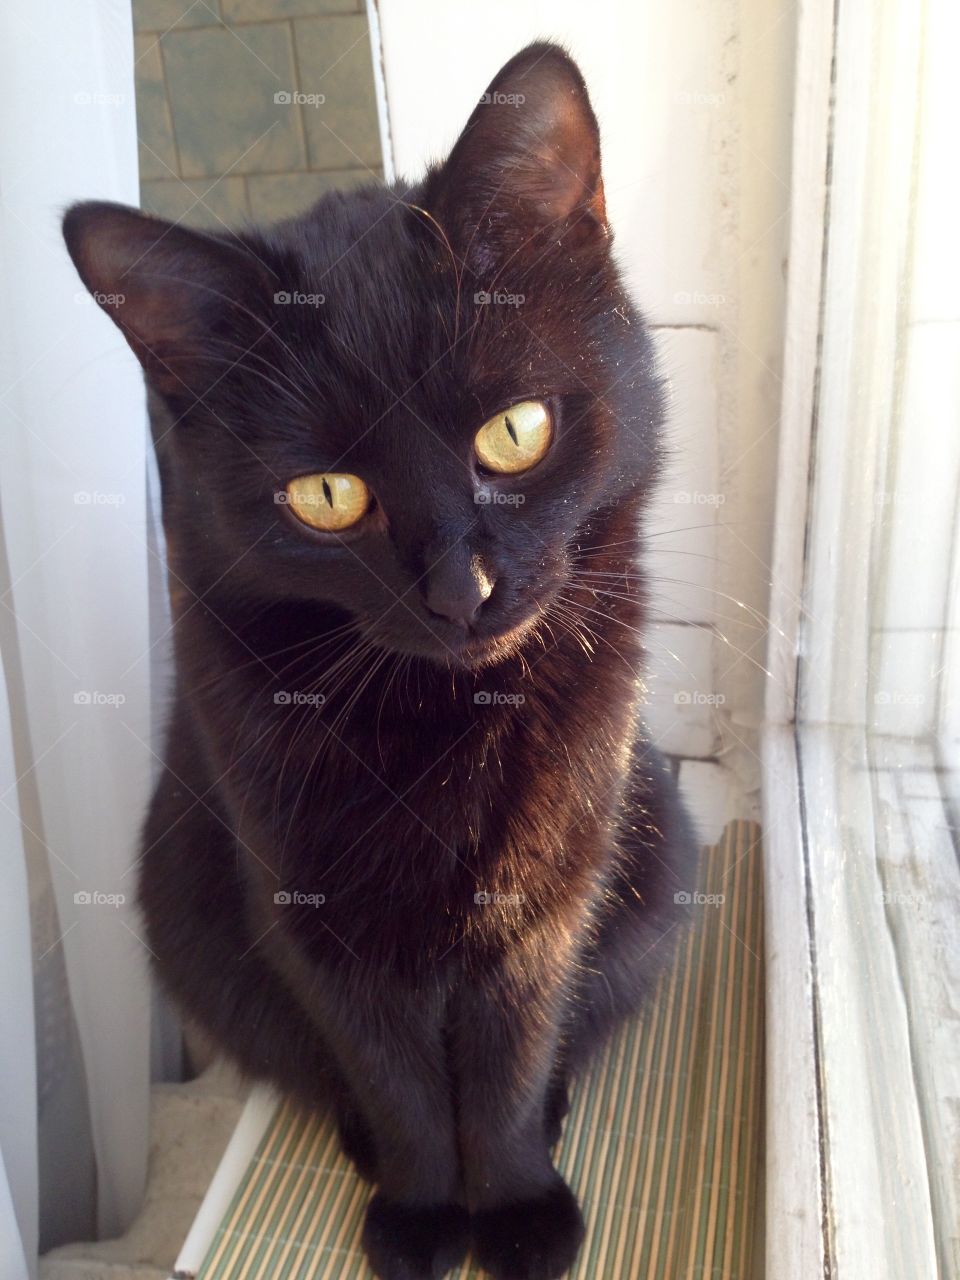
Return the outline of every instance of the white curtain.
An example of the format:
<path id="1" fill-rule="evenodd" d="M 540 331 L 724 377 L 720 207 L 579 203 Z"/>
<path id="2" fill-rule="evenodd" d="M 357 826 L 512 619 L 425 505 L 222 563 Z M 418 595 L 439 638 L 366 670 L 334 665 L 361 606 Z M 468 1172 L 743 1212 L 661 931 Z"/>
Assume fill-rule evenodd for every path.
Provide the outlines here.
<path id="1" fill-rule="evenodd" d="M 0 83 L 4 84 L 0 142 L 0 287 L 0 630 L 4 651 L 0 725 L 0 894 L 0 1278 L 35 1268 L 38 1208 L 38 1148 L 45 1243 L 88 1233 L 119 1234 L 139 1207 L 145 1172 L 149 1070 L 150 999 L 146 950 L 134 906 L 137 840 L 153 767 L 149 705 L 152 639 L 149 627 L 145 400 L 139 372 L 118 331 L 84 294 L 62 244 L 58 218 L 70 201 L 95 197 L 139 203 L 130 0 L 6 0 L 0 8 Z"/>

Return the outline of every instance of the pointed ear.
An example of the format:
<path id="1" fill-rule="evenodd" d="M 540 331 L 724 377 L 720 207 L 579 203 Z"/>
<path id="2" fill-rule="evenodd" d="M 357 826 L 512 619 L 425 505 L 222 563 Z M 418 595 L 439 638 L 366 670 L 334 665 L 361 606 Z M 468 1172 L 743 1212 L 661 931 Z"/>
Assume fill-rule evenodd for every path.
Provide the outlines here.
<path id="1" fill-rule="evenodd" d="M 536 43 L 521 51 L 503 67 L 482 97 L 445 164 L 429 178 L 426 196 L 428 208 L 464 247 L 479 242 L 480 253 L 526 242 L 540 230 L 571 247 L 608 235 L 601 171 L 599 131 L 581 72 L 564 50 L 552 43 Z"/>
<path id="2" fill-rule="evenodd" d="M 252 255 L 224 238 L 194 231 L 121 205 L 101 202 L 73 204 L 62 220 L 66 246 L 85 286 L 101 308 L 115 321 L 142 365 L 150 383 L 160 394 L 179 399 L 200 397 L 224 371 L 224 358 L 236 358 L 258 335 L 257 311 L 269 295 L 266 272 Z"/>

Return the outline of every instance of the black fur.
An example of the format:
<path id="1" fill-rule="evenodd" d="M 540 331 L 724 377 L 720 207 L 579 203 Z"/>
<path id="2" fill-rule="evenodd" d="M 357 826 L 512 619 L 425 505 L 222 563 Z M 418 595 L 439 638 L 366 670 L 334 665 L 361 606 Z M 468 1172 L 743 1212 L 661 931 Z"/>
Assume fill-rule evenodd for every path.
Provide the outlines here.
<path id="1" fill-rule="evenodd" d="M 326 197 L 300 219 L 234 236 L 191 232 L 114 205 L 78 204 L 65 216 L 65 238 L 83 279 L 138 353 L 165 422 L 156 430 L 172 573 L 177 679 L 165 764 L 145 827 L 140 899 L 161 982 L 239 1065 L 311 1107 L 334 1106 L 345 1148 L 376 1186 L 363 1241 L 377 1276 L 413 1280 L 443 1276 L 473 1240 L 480 1259 L 499 1280 L 546 1280 L 567 1270 L 583 1237 L 582 1216 L 549 1157 L 566 1109 L 567 1079 L 643 999 L 682 922 L 674 892 L 690 886 L 694 841 L 671 774 L 639 722 L 645 587 L 639 562 L 642 514 L 660 468 L 663 404 L 651 340 L 616 273 L 604 208 L 596 124 L 579 71 L 556 45 L 531 45 L 502 70 L 447 161 L 418 184 Z M 533 397 L 550 405 L 555 439 L 546 458 L 525 476 L 489 477 L 474 462 L 472 438 L 491 415 Z M 342 537 L 312 533 L 275 499 L 293 476 L 334 469 L 362 475 L 377 499 L 370 517 Z M 470 631 L 430 610 L 426 600 L 470 591 L 479 562 L 494 588 Z M 324 295 L 312 303 L 275 301 L 282 294 Z"/>

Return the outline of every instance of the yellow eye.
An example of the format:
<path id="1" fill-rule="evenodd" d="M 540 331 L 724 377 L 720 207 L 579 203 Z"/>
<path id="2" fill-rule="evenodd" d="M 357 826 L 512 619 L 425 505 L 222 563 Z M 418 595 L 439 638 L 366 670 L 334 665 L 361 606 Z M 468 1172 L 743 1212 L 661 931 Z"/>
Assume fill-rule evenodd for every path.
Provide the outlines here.
<path id="1" fill-rule="evenodd" d="M 539 401 L 524 401 L 490 419 L 480 430 L 475 439 L 475 450 L 481 464 L 490 471 L 505 474 L 521 473 L 531 468 L 545 456 L 551 442 L 551 419 L 546 405 Z"/>
<path id="2" fill-rule="evenodd" d="M 340 473 L 319 473 L 299 477 L 288 483 L 286 490 L 287 501 L 300 520 L 318 530 L 334 532 L 346 529 L 358 522 L 370 507 L 370 492 L 364 481 L 355 475 Z"/>

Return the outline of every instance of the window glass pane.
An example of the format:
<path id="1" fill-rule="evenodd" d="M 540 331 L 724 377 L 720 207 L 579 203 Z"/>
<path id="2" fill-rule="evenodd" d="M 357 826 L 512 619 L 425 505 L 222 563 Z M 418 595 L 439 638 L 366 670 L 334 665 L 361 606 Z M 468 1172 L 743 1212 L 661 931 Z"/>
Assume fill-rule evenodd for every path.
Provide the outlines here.
<path id="1" fill-rule="evenodd" d="M 827 1186 L 841 1274 L 956 1275 L 960 1214 L 960 1113 L 960 880 L 956 852 L 956 781 L 960 764 L 960 253 L 960 186 L 956 166 L 955 54 L 960 40 L 960 8 L 943 0 L 898 0 L 876 7 L 840 0 L 837 21 L 835 102 L 798 705 L 816 947 L 824 1106 L 828 1139 Z M 842 1267 L 845 1249 L 861 1253 L 852 1270 Z"/>

